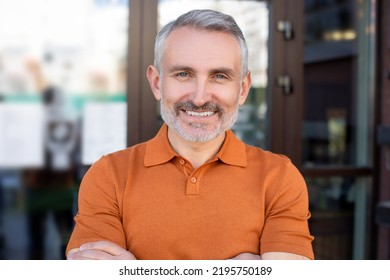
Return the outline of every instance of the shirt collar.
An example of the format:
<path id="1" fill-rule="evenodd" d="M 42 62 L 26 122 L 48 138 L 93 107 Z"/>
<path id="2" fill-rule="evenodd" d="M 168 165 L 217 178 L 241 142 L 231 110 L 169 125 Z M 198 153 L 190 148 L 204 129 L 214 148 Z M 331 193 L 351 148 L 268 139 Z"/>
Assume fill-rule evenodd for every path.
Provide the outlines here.
<path id="1" fill-rule="evenodd" d="M 167 162 L 177 155 L 170 145 L 168 138 L 168 128 L 166 124 L 163 124 L 156 136 L 150 140 L 146 144 L 146 148 L 144 160 L 144 164 L 146 167 L 151 166 L 162 164 Z"/>
<path id="2" fill-rule="evenodd" d="M 156 136 L 150 140 L 146 144 L 146 148 L 144 162 L 145 167 L 157 165 L 165 163 L 169 161 L 173 158 L 178 155 L 172 148 L 169 142 L 168 137 L 168 128 L 166 124 L 163 124 Z M 247 162 L 246 149 L 245 144 L 237 138 L 231 130 L 228 130 L 226 134 L 225 140 L 220 150 L 217 154 L 216 157 L 226 164 L 239 166 L 243 167 L 247 166 Z"/>
<path id="3" fill-rule="evenodd" d="M 227 130 L 225 140 L 220 150 L 217 154 L 217 156 L 220 160 L 226 164 L 239 166 L 242 167 L 246 167 L 247 163 L 246 146 L 244 142 L 240 141 L 234 134 L 231 130 Z"/>

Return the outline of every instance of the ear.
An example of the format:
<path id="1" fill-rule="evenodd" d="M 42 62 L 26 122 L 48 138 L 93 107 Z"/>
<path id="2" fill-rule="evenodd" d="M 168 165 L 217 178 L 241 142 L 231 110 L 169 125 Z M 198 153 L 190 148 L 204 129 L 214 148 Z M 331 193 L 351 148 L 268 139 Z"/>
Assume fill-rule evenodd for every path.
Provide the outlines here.
<path id="1" fill-rule="evenodd" d="M 239 105 L 243 105 L 245 102 L 249 92 L 251 85 L 251 73 L 249 70 L 248 72 L 244 78 L 242 79 L 241 84 L 241 88 L 239 98 Z"/>
<path id="2" fill-rule="evenodd" d="M 147 70 L 147 71 L 146 75 L 150 85 L 150 87 L 156 100 L 160 100 L 161 99 L 160 82 L 160 77 L 158 71 L 156 67 L 152 65 L 150 65 Z"/>

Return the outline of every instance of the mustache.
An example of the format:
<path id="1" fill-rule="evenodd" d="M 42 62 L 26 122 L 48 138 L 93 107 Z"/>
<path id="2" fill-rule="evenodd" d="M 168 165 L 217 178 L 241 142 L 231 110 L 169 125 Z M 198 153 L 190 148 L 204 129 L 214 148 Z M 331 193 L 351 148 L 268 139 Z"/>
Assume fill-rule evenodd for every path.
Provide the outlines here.
<path id="1" fill-rule="evenodd" d="M 175 104 L 174 108 L 177 113 L 179 110 L 194 111 L 208 111 L 221 112 L 224 110 L 223 109 L 219 104 L 212 102 L 207 102 L 200 106 L 195 105 L 192 101 L 182 101 L 184 102 L 179 102 Z"/>

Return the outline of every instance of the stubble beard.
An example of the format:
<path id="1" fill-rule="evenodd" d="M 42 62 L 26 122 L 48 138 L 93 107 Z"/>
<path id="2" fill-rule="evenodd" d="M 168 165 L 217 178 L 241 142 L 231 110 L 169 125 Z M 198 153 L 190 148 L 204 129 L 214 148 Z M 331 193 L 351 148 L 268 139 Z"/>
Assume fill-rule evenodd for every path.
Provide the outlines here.
<path id="1" fill-rule="evenodd" d="M 188 101 L 175 104 L 175 108 L 171 109 L 164 105 L 162 101 L 160 103 L 161 115 L 163 120 L 169 128 L 173 129 L 180 137 L 187 141 L 192 142 L 208 142 L 218 137 L 222 133 L 223 133 L 232 127 L 235 123 L 238 117 L 238 109 L 230 113 L 223 110 L 218 104 L 212 103 L 207 103 L 199 108 L 205 109 L 211 107 L 215 109 L 217 115 L 218 113 L 219 120 L 212 129 L 208 123 L 196 122 L 189 123 L 189 128 L 185 127 L 185 125 L 178 118 L 179 113 L 182 108 L 186 108 L 190 110 L 195 110 L 199 107 Z"/>

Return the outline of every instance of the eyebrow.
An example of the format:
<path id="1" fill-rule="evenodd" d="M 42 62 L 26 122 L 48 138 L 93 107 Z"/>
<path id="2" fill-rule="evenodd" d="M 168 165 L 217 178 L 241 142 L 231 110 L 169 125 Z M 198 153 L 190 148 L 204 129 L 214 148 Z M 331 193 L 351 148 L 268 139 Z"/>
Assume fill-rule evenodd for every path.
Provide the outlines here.
<path id="1" fill-rule="evenodd" d="M 224 73 L 231 77 L 234 77 L 234 70 L 230 68 L 226 67 L 221 67 L 219 68 L 215 68 L 210 70 L 209 73 L 211 74 Z M 168 70 L 169 74 L 170 73 L 178 71 L 182 71 L 195 72 L 197 71 L 193 68 L 188 66 L 180 65 L 172 65 Z"/>
<path id="2" fill-rule="evenodd" d="M 234 70 L 230 68 L 222 67 L 220 68 L 213 69 L 209 72 L 213 74 L 221 73 L 224 73 L 228 75 L 230 77 L 234 77 Z"/>
<path id="3" fill-rule="evenodd" d="M 175 65 L 171 66 L 168 70 L 169 74 L 170 73 L 178 71 L 184 71 L 195 72 L 194 68 L 188 66 L 180 65 Z"/>

